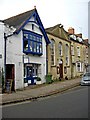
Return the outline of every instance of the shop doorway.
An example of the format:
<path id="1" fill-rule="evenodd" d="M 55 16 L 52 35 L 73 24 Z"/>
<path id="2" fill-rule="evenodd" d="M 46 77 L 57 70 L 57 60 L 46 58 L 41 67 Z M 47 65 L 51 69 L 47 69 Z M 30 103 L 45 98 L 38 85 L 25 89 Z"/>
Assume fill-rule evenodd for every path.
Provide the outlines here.
<path id="1" fill-rule="evenodd" d="M 6 64 L 6 83 L 8 80 L 11 84 L 11 91 L 15 91 L 15 65 L 13 64 Z"/>
<path id="2" fill-rule="evenodd" d="M 32 64 L 28 63 L 30 64 L 25 64 L 24 67 L 24 74 L 26 81 L 27 79 L 28 84 L 34 85 L 35 83 L 36 85 L 36 79 L 38 75 L 38 64 L 36 64 L 30 63 Z"/>

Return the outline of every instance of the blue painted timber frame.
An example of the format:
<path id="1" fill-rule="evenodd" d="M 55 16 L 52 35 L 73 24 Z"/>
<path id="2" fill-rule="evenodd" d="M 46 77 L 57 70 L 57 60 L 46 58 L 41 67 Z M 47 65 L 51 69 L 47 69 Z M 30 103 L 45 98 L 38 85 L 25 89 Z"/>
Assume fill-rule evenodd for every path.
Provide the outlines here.
<path id="1" fill-rule="evenodd" d="M 23 24 L 21 27 L 15 31 L 16 34 L 19 34 L 20 31 L 24 28 L 24 27 L 28 22 L 30 22 L 30 20 L 33 16 L 35 21 L 33 21 L 34 22 L 38 25 L 43 35 L 43 34 L 46 41 L 46 44 L 49 44 L 50 42 L 47 36 L 46 32 L 41 21 L 40 17 L 40 18 L 36 9 L 34 11 L 31 16 Z M 31 21 L 32 22 L 32 21 Z"/>

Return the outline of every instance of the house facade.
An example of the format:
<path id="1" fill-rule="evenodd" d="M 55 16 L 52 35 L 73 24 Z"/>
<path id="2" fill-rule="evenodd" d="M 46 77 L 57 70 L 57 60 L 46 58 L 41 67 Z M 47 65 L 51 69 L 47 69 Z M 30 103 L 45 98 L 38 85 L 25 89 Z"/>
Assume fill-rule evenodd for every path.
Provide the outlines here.
<path id="1" fill-rule="evenodd" d="M 68 29 L 69 37 L 70 42 L 71 40 L 71 60 L 72 62 L 71 67 L 72 65 L 71 72 L 72 73 L 71 76 L 72 78 L 81 76 L 85 71 L 86 73 L 86 67 L 88 63 L 88 42 L 84 42 L 86 41 L 82 38 L 82 34 L 75 34 L 75 32 L 74 27 L 73 29 L 72 27 Z"/>
<path id="2" fill-rule="evenodd" d="M 46 62 L 46 47 L 48 43 L 49 45 L 49 40 L 45 31 L 43 25 L 36 9 L 35 7 L 33 10 L 29 11 L 26 12 L 15 16 L 7 19 L 3 21 L 4 23 L 5 28 L 4 31 L 6 33 L 5 37 L 7 38 L 6 41 L 6 80 L 12 80 L 12 90 L 17 90 L 15 89 L 23 88 L 25 85 L 36 84 L 37 79 L 35 78 L 40 77 L 41 79 L 41 83 L 45 83 L 46 67 L 47 67 Z"/>
<path id="3" fill-rule="evenodd" d="M 69 39 L 68 41 L 68 36 L 67 32 L 66 32 L 61 24 L 59 24 L 57 25 L 46 29 L 46 30 L 48 37 L 51 43 L 48 46 L 48 74 L 52 74 L 53 79 L 70 79 L 71 77 L 71 43 Z"/>
<path id="4" fill-rule="evenodd" d="M 2 70 L 3 72 L 2 68 L 4 67 L 4 50 L 3 52 L 4 46 L 4 25 L 2 21 L 0 21 L 0 86 L 2 83 L 1 79 L 2 75 Z"/>

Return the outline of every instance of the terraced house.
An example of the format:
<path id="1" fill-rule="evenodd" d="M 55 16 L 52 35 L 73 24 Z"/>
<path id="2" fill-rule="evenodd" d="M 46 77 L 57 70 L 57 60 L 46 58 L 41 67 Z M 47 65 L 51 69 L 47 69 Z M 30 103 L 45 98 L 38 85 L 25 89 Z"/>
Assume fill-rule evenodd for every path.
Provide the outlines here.
<path id="1" fill-rule="evenodd" d="M 88 39 L 84 40 L 81 33 L 79 34 L 75 34 L 75 32 L 74 28 L 70 27 L 68 30 L 68 32 L 64 30 L 63 25 L 59 24 L 57 25 L 46 29 L 47 34 L 51 42 L 48 46 L 48 74 L 52 74 L 54 80 L 55 79 L 61 78 L 68 79 L 78 77 L 80 77 L 83 73 L 87 71 L 88 59 L 88 50 L 89 46 Z"/>
<path id="2" fill-rule="evenodd" d="M 85 71 L 86 73 L 86 68 L 88 64 L 88 50 L 89 44 L 87 38 L 85 41 L 82 37 L 82 36 L 81 32 L 80 34 L 75 34 L 75 29 L 71 27 L 71 28 L 68 29 L 69 37 L 70 42 L 71 40 L 71 60 L 72 62 L 71 67 L 72 65 L 71 70 L 71 74 L 72 72 L 71 76 L 72 78 L 81 76 Z"/>
<path id="3" fill-rule="evenodd" d="M 51 43 L 48 46 L 48 74 L 52 74 L 53 79 L 64 79 L 62 78 L 70 79 L 71 77 L 71 42 L 68 37 L 68 33 L 64 30 L 63 25 L 59 24 L 58 24 L 54 26 L 46 29 L 47 34 L 49 39 Z"/>
<path id="4" fill-rule="evenodd" d="M 7 82 L 7 80 L 11 80 L 12 82 L 12 90 L 14 90 L 25 87 L 23 85 L 36 84 L 37 80 L 36 77 L 42 78 L 41 79 L 41 83 L 45 83 L 45 77 L 47 70 L 46 72 L 47 67 L 46 62 L 46 47 L 48 43 L 49 45 L 49 40 L 45 31 L 42 23 L 36 8 L 34 8 L 34 9 L 7 19 L 3 21 L 4 29 L 5 36 L 4 36 L 6 44 L 6 58 L 3 58 L 7 60 L 6 61 L 5 67 L 6 69 L 6 81 L 4 82 Z M 0 39 L 0 43 L 2 43 L 1 41 Z M 4 48 L 3 51 L 5 50 Z M 5 72 L 5 69 L 4 70 Z"/>

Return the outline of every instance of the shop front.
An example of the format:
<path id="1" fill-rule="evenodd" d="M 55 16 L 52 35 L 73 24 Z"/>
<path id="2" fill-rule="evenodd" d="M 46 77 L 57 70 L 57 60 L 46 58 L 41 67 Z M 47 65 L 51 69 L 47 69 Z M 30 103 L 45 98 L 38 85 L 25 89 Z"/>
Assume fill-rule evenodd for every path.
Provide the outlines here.
<path id="1" fill-rule="evenodd" d="M 39 64 L 31 63 L 28 63 L 24 64 L 24 83 L 26 83 L 28 85 L 35 85 L 37 80 L 37 76 L 38 78 L 39 76 L 38 72 L 39 74 L 39 69 L 41 65 Z"/>

